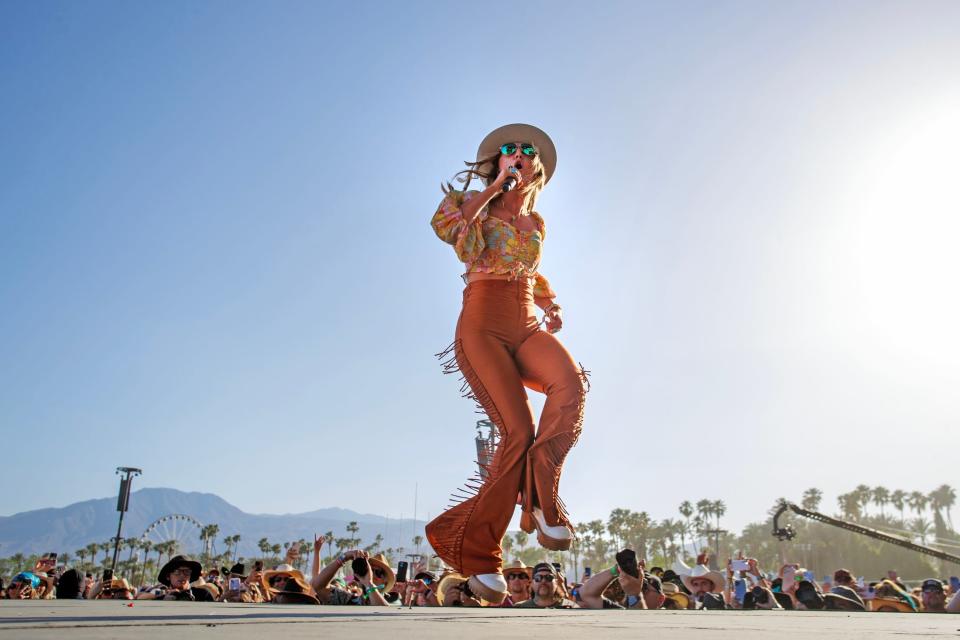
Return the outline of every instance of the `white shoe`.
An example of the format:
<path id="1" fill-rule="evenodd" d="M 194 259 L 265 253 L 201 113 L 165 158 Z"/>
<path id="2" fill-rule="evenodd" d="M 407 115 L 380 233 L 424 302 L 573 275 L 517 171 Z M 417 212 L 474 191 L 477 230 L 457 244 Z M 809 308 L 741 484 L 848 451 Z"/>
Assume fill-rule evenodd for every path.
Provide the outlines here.
<path id="1" fill-rule="evenodd" d="M 533 514 L 537 522 L 539 531 L 555 540 L 569 540 L 573 538 L 571 532 L 568 527 L 560 525 L 556 526 L 548 526 L 545 521 L 545 518 L 542 511 L 538 506 L 533 509 Z"/>
<path id="2" fill-rule="evenodd" d="M 494 573 L 492 574 L 479 574 L 474 577 L 484 584 L 487 588 L 497 592 L 502 592 L 507 590 L 507 582 L 501 573 Z"/>
<path id="3" fill-rule="evenodd" d="M 491 574 L 479 574 L 469 577 L 468 584 L 471 593 L 492 604 L 497 605 L 503 602 L 507 595 L 507 584 L 501 573 L 493 573 Z"/>

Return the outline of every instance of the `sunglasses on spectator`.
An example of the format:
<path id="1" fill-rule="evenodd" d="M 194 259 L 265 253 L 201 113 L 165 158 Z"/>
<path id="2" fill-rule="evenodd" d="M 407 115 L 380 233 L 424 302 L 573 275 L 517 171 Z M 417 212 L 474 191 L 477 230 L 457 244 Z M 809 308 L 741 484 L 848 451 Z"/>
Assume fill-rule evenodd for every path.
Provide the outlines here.
<path id="1" fill-rule="evenodd" d="M 386 573 L 384 570 L 380 569 L 373 569 L 373 573 L 375 577 L 382 579 L 386 579 Z"/>
<path id="2" fill-rule="evenodd" d="M 190 577 L 192 572 L 190 568 L 180 568 L 170 572 L 170 576 L 177 576 Z"/>
<path id="3" fill-rule="evenodd" d="M 528 143 L 520 143 L 519 146 L 521 153 L 527 156 L 532 157 L 536 156 L 538 152 L 532 144 Z M 517 143 L 506 143 L 499 148 L 502 155 L 511 155 L 515 153 L 518 147 Z"/>
<path id="4" fill-rule="evenodd" d="M 534 577 L 534 582 L 554 582 L 555 576 L 551 574 L 542 574 Z"/>
<path id="5" fill-rule="evenodd" d="M 521 579 L 529 579 L 529 575 L 526 573 L 510 573 L 506 576 L 508 580 Z"/>

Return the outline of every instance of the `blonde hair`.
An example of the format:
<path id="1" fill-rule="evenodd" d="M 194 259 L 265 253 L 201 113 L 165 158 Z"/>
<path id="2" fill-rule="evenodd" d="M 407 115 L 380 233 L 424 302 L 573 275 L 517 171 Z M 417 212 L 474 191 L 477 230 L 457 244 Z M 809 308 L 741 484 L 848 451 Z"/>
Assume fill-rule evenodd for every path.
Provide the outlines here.
<path id="1" fill-rule="evenodd" d="M 499 161 L 502 154 L 499 153 L 473 161 L 463 161 L 467 168 L 454 175 L 454 180 L 463 184 L 462 191 L 467 191 L 473 178 L 478 178 L 486 184 L 493 182 L 499 174 Z M 520 191 L 524 196 L 522 211 L 528 212 L 533 211 L 537 200 L 546 182 L 546 176 L 545 169 L 538 154 L 532 160 L 535 171 L 533 180 L 521 186 Z M 452 183 L 449 181 L 442 184 L 441 188 L 444 194 L 448 194 L 455 189 Z"/>

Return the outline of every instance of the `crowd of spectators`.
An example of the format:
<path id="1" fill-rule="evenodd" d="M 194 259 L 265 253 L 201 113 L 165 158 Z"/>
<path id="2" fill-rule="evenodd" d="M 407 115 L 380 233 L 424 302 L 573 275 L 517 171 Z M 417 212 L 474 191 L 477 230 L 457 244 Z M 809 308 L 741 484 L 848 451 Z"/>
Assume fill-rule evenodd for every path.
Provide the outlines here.
<path id="1" fill-rule="evenodd" d="M 423 563 L 411 567 L 402 562 L 395 570 L 384 556 L 355 549 L 341 554 L 325 566 L 321 566 L 322 537 L 315 537 L 312 569 L 309 577 L 294 567 L 300 556 L 299 544 L 291 545 L 282 564 L 266 569 L 257 561 L 248 569 L 242 562 L 228 568 L 203 568 L 200 563 L 186 556 L 175 556 L 163 565 L 154 583 L 135 588 L 125 579 L 106 574 L 99 578 L 57 565 L 54 553 L 41 557 L 32 570 L 20 572 L 3 586 L 1 599 L 103 599 L 373 606 L 482 607 L 620 609 L 766 609 L 960 613 L 960 581 L 955 576 L 945 580 L 932 577 L 910 587 L 892 571 L 882 579 L 868 582 L 843 567 L 821 581 L 798 564 L 786 563 L 775 572 L 765 573 L 754 558 L 729 559 L 723 571 L 710 567 L 706 555 L 699 556 L 695 567 L 679 571 L 650 567 L 630 549 L 621 550 L 611 568 L 585 574 L 583 582 L 570 582 L 559 564 L 544 562 L 531 566 L 516 561 L 503 567 L 509 593 L 502 603 L 487 603 L 471 592 L 467 578 L 452 571 L 432 572 Z"/>

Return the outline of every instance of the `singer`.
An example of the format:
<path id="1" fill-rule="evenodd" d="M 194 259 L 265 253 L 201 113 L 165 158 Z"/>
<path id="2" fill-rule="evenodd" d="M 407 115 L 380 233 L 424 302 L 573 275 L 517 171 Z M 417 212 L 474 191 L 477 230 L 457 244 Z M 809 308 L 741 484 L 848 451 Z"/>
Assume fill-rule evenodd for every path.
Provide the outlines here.
<path id="1" fill-rule="evenodd" d="M 534 209 L 538 196 L 555 171 L 557 152 L 547 133 L 529 124 L 510 124 L 492 131 L 480 144 L 476 159 L 454 177 L 466 185 L 459 192 L 448 182 L 443 189 L 445 196 L 430 223 L 438 236 L 452 247 L 465 265 L 463 303 L 453 343 L 440 355 L 446 373 L 461 372 L 467 390 L 497 427 L 501 438 L 491 462 L 453 498 L 454 505 L 426 526 L 427 539 L 443 561 L 466 577 L 469 590 L 491 603 L 499 604 L 507 594 L 500 545 L 519 499 L 522 508 L 521 527 L 529 533 L 537 532 L 537 540 L 548 550 L 568 550 L 574 531 L 558 492 L 562 463 L 580 434 L 588 385 L 587 372 L 577 364 L 554 334 L 563 327 L 562 310 L 548 281 L 538 271 L 545 232 L 543 219 Z M 536 428 L 526 388 L 546 394 L 544 409 Z M 472 178 L 479 178 L 487 185 L 483 191 L 468 190 Z M 543 309 L 543 320 L 537 318 L 536 307 Z"/>

